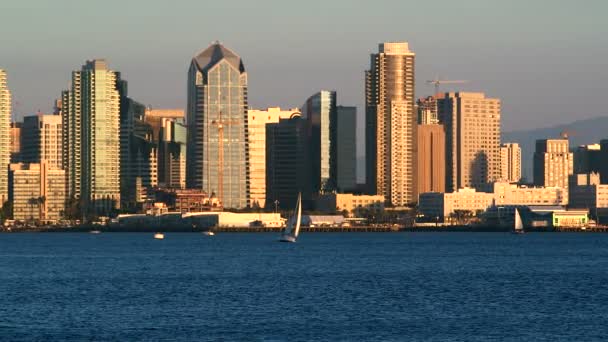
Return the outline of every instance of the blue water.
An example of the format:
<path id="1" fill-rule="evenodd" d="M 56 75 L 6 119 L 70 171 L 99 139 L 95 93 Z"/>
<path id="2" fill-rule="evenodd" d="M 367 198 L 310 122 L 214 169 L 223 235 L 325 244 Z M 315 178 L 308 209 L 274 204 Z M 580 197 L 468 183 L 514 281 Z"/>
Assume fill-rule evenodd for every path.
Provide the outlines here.
<path id="1" fill-rule="evenodd" d="M 497 340 L 578 341 L 607 340 L 608 333 L 608 234 L 545 233 L 518 235 L 495 233 L 305 233 L 296 244 L 277 243 L 277 234 L 255 234 L 221 233 L 213 237 L 183 233 L 166 234 L 166 240 L 154 240 L 151 233 L 100 233 L 0 234 L 0 340 L 166 340 L 343 341 L 366 340 L 478 341 Z"/>

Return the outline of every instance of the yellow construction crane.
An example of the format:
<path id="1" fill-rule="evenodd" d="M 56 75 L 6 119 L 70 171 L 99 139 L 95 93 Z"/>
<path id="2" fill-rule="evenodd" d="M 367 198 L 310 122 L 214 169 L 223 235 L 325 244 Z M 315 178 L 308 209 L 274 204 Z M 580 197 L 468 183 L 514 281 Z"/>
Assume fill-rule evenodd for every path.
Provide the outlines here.
<path id="1" fill-rule="evenodd" d="M 220 110 L 218 117 L 218 120 L 214 120 L 210 123 L 213 125 L 216 125 L 218 130 L 218 183 L 217 196 L 222 202 L 223 198 L 223 186 L 224 164 L 224 148 L 223 144 L 224 140 L 223 138 L 225 125 L 231 125 L 240 124 L 239 120 L 222 120 L 222 114 Z"/>
<path id="2" fill-rule="evenodd" d="M 466 80 L 441 80 L 437 77 L 433 80 L 427 80 L 426 83 L 430 84 L 434 84 L 435 88 L 435 92 L 434 95 L 438 94 L 439 92 L 439 85 L 442 84 L 462 84 L 470 82 Z"/>

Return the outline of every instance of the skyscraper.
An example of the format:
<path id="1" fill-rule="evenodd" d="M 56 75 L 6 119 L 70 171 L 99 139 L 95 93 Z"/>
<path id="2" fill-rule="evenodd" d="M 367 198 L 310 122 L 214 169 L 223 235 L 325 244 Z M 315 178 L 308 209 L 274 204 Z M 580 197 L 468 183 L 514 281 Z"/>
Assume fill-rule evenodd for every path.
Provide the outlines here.
<path id="1" fill-rule="evenodd" d="M 144 118 L 145 122 L 152 127 L 154 141 L 157 146 L 157 163 L 158 185 L 162 187 L 166 187 L 174 189 L 184 189 L 186 186 L 186 158 L 187 130 L 185 123 L 184 111 L 177 109 L 154 109 L 146 108 Z"/>
<path id="2" fill-rule="evenodd" d="M 445 192 L 445 130 L 443 125 L 439 124 L 420 124 L 417 130 L 417 158 L 418 194 L 429 192 Z"/>
<path id="3" fill-rule="evenodd" d="M 11 147 L 10 142 L 11 120 L 11 94 L 7 84 L 7 73 L 2 69 L 0 69 L 0 205 L 3 205 L 8 199 L 8 181 Z"/>
<path id="4" fill-rule="evenodd" d="M 451 192 L 467 187 L 475 188 L 482 191 L 489 189 L 489 184 L 501 178 L 500 130 L 501 104 L 500 99 L 492 98 L 486 98 L 484 93 L 457 92 L 455 93 L 445 93 L 444 98 L 437 98 L 439 119 L 445 126 L 446 132 L 446 191 Z"/>
<path id="5" fill-rule="evenodd" d="M 356 160 L 357 158 L 356 149 L 357 113 L 357 108 L 349 106 L 337 106 L 337 119 L 336 124 L 337 128 L 336 151 L 336 174 L 337 190 L 340 192 L 351 192 L 355 190 L 357 185 Z"/>
<path id="6" fill-rule="evenodd" d="M 300 116 L 300 109 L 281 110 L 278 106 L 264 110 L 256 110 L 252 109 L 248 110 L 248 131 L 250 178 L 250 206 L 264 208 L 266 205 L 266 125 L 272 123 L 278 123 L 280 119 L 288 119 L 294 116 Z"/>
<path id="7" fill-rule="evenodd" d="M 192 59 L 188 74 L 187 124 L 188 128 L 187 163 L 187 186 L 205 191 L 210 194 L 216 193 L 225 208 L 243 208 L 249 206 L 249 162 L 247 147 L 247 75 L 241 58 L 218 42 L 215 42 Z"/>
<path id="8" fill-rule="evenodd" d="M 310 207 L 314 191 L 310 184 L 312 178 L 310 174 L 310 156 L 308 138 L 308 131 L 309 127 L 306 121 L 298 115 L 294 115 L 289 119 L 280 119 L 278 123 L 271 123 L 266 125 L 266 208 L 273 208 L 277 206 L 284 209 L 291 209 L 295 206 L 298 193 L 302 192 L 302 199 L 305 207 Z"/>
<path id="9" fill-rule="evenodd" d="M 568 188 L 569 176 L 573 174 L 573 154 L 569 150 L 569 143 L 568 139 L 542 139 L 536 141 L 536 149 L 534 155 L 534 184 L 538 186 Z"/>
<path id="10" fill-rule="evenodd" d="M 501 180 L 512 183 L 520 182 L 521 178 L 521 149 L 518 143 L 506 143 L 501 145 L 500 149 L 501 155 Z"/>
<path id="11" fill-rule="evenodd" d="M 38 115 L 26 116 L 24 119 L 22 131 L 21 160 L 26 163 L 41 163 L 45 161 L 48 167 L 58 169 L 63 169 L 62 131 L 62 119 L 60 115 L 44 114 L 36 114 Z"/>
<path id="12" fill-rule="evenodd" d="M 379 44 L 379 52 L 371 55 L 371 61 L 370 70 L 366 71 L 366 183 L 370 193 L 383 195 L 389 204 L 399 206 L 409 204 L 417 201 L 416 170 L 415 166 L 416 156 L 416 136 L 417 116 L 414 99 L 414 66 L 415 54 L 409 50 L 408 42 Z"/>
<path id="13" fill-rule="evenodd" d="M 81 70 L 73 72 L 71 90 L 63 92 L 62 101 L 64 165 L 67 179 L 68 197 L 72 201 L 79 201 L 88 212 L 98 214 L 107 214 L 120 206 L 120 96 L 118 88 L 120 74 L 109 69 L 104 59 L 86 61 Z"/>
<path id="14" fill-rule="evenodd" d="M 335 190 L 336 186 L 336 173 L 337 131 L 336 92 L 323 90 L 308 98 L 302 107 L 302 117 L 307 120 L 308 128 L 308 138 L 310 158 L 310 168 L 311 184 L 313 193 L 328 192 Z"/>

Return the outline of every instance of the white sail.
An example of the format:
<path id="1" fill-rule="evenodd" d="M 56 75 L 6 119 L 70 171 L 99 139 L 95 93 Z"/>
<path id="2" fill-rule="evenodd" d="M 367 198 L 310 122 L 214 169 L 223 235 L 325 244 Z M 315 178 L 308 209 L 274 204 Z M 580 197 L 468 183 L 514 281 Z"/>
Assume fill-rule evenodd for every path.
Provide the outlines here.
<path id="1" fill-rule="evenodd" d="M 301 220 L 302 207 L 301 200 L 301 193 L 299 193 L 298 198 L 294 212 L 292 216 L 288 220 L 285 230 L 284 230 L 280 241 L 287 242 L 295 242 L 300 230 Z"/>
<path id="2" fill-rule="evenodd" d="M 521 217 L 517 208 L 515 210 L 515 224 L 514 228 L 516 231 L 520 231 L 524 229 L 523 224 Z"/>
<path id="3" fill-rule="evenodd" d="M 297 238 L 299 234 L 301 223 L 302 206 L 301 201 L 301 193 L 298 194 L 298 199 L 296 209 L 296 211 L 295 226 L 293 234 L 294 238 Z"/>

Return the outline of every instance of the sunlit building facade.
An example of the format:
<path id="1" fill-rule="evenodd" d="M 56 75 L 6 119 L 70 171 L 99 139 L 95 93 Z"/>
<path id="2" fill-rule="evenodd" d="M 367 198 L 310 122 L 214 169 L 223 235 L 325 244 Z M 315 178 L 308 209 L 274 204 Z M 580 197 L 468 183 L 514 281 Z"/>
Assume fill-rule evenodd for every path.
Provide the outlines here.
<path id="1" fill-rule="evenodd" d="M 8 200 L 8 178 L 11 150 L 10 138 L 11 130 L 11 93 L 7 85 L 7 75 L 5 70 L 0 69 L 0 205 L 4 204 L 4 202 Z"/>
<path id="2" fill-rule="evenodd" d="M 416 170 L 416 142 L 417 114 L 415 110 L 414 85 L 414 67 L 415 55 L 409 48 L 408 43 L 404 42 L 396 43 L 380 43 L 379 52 L 371 55 L 370 69 L 366 73 L 366 180 L 368 191 L 372 194 L 383 195 L 387 203 L 394 206 L 402 206 L 415 203 L 417 199 Z"/>
<path id="3" fill-rule="evenodd" d="M 64 164 L 67 179 L 68 199 L 81 202 L 87 212 L 104 216 L 120 206 L 120 96 L 118 88 L 120 74 L 109 69 L 105 60 L 98 59 L 85 62 L 81 70 L 73 71 L 71 90 L 63 92 L 62 103 Z"/>
<path id="4" fill-rule="evenodd" d="M 62 130 L 62 119 L 60 115 L 46 114 L 39 114 L 31 116 L 25 116 L 22 131 L 21 160 L 26 163 L 40 163 L 44 160 L 52 168 L 63 169 Z"/>

